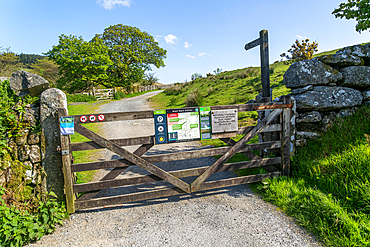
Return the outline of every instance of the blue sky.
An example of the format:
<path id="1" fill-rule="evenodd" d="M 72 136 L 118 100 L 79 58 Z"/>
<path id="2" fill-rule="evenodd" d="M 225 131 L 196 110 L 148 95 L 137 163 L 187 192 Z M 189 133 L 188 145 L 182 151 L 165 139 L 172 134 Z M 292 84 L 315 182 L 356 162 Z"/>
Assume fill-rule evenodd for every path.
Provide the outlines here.
<path id="1" fill-rule="evenodd" d="M 0 47 L 10 47 L 15 53 L 40 54 L 46 52 L 54 45 L 58 45 L 58 38 L 61 34 L 82 36 L 87 42 L 96 34 L 101 33 L 109 26 L 119 24 L 134 26 L 152 35 L 167 52 L 166 67 L 153 70 L 161 83 L 170 83 L 188 81 L 193 73 L 206 74 L 220 68 L 224 71 L 259 65 L 259 49 L 255 48 L 248 51 L 244 51 L 244 45 L 258 37 L 260 30 L 265 29 L 269 30 L 270 54 L 270 63 L 280 59 L 280 54 L 287 51 L 296 39 L 308 38 L 319 43 L 319 52 L 370 41 L 370 33 L 367 31 L 360 34 L 355 31 L 356 21 L 337 19 L 330 13 L 342 2 L 347 0 L 325 0 L 295 1 L 287 0 L 283 1 L 261 0 L 257 1 L 247 0 L 156 0 L 4 0 L 0 0 L 1 5 L 0 26 Z"/>

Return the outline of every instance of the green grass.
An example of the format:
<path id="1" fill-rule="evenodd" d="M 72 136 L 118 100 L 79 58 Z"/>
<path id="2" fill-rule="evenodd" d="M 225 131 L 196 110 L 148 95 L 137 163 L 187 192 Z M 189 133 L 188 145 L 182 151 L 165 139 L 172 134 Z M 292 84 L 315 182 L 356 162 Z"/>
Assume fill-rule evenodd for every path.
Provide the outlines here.
<path id="1" fill-rule="evenodd" d="M 85 103 L 73 105 L 69 104 L 68 109 L 69 115 L 81 115 L 86 114 L 97 113 L 100 106 L 108 102 L 104 102 L 94 103 Z M 96 154 L 98 150 L 88 150 L 84 151 L 73 152 L 73 156 L 75 157 L 75 163 L 82 163 L 91 162 L 97 159 Z M 84 183 L 88 182 L 92 180 L 96 171 L 92 169 L 92 171 L 76 172 L 77 179 L 76 183 Z M 71 142 L 75 143 L 76 142 L 82 142 L 91 141 L 87 138 L 86 138 L 79 134 L 75 133 L 74 135 L 71 135 Z M 100 130 L 99 124 L 84 124 L 82 125 L 95 132 L 99 134 Z"/>
<path id="2" fill-rule="evenodd" d="M 370 246 L 370 190 L 369 186 L 370 176 L 370 144 L 364 134 L 370 134 L 370 107 L 363 106 L 353 116 L 337 119 L 337 121 L 320 139 L 308 142 L 307 146 L 298 149 L 292 163 L 292 177 L 266 180 L 264 185 L 259 187 L 264 198 L 276 205 L 289 215 L 294 217 L 297 223 L 314 233 L 328 246 Z M 255 190 L 259 185 L 254 185 Z"/>

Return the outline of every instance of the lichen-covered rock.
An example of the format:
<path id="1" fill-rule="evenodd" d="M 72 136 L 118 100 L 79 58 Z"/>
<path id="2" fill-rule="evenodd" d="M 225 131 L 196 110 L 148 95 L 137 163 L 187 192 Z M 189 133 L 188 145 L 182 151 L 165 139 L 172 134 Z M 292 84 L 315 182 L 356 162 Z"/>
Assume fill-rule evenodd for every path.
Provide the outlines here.
<path id="1" fill-rule="evenodd" d="M 317 59 L 326 64 L 328 64 L 332 66 L 336 66 L 340 67 L 347 66 L 354 66 L 363 64 L 364 62 L 361 58 L 352 54 L 334 54 L 332 55 L 327 55 L 319 57 Z"/>
<path id="2" fill-rule="evenodd" d="M 319 122 L 323 119 L 322 118 L 321 114 L 317 111 L 311 111 L 313 112 L 309 112 L 300 114 L 298 118 L 296 119 L 296 123 L 312 123 Z"/>
<path id="3" fill-rule="evenodd" d="M 18 135 L 16 136 L 15 141 L 18 146 L 22 146 L 26 143 L 29 132 L 28 128 L 23 130 L 19 131 Z"/>
<path id="4" fill-rule="evenodd" d="M 361 92 L 355 89 L 343 87 L 314 86 L 314 90 L 299 94 L 294 96 L 297 102 L 297 111 L 329 111 L 343 108 L 347 108 L 356 106 L 361 104 L 363 99 Z"/>
<path id="5" fill-rule="evenodd" d="M 370 87 L 370 67 L 364 66 L 349 66 L 351 67 L 347 67 L 340 70 L 343 76 L 343 80 L 340 83 L 342 86 L 360 88 L 366 88 Z"/>
<path id="6" fill-rule="evenodd" d="M 362 92 L 362 93 L 364 100 L 368 100 L 366 101 L 370 100 L 370 91 L 366 91 Z"/>
<path id="7" fill-rule="evenodd" d="M 313 85 L 310 85 L 306 86 L 302 88 L 296 88 L 291 90 L 291 94 L 293 95 L 303 93 L 307 91 L 313 90 L 314 86 Z"/>
<path id="8" fill-rule="evenodd" d="M 33 145 L 31 146 L 30 147 L 29 158 L 32 163 L 37 163 L 41 161 L 41 157 L 40 148 L 38 145 Z"/>
<path id="9" fill-rule="evenodd" d="M 13 73 L 9 81 L 11 89 L 14 91 L 17 96 L 21 96 L 30 95 L 34 97 L 39 96 L 42 92 L 50 87 L 49 82 L 40 76 L 26 71 L 20 70 L 18 71 Z"/>
<path id="10" fill-rule="evenodd" d="M 319 137 L 320 136 L 319 134 L 315 132 L 305 131 L 297 131 L 296 136 L 297 140 L 306 139 L 314 139 Z"/>
<path id="11" fill-rule="evenodd" d="M 353 55 L 362 58 L 366 60 L 370 60 L 370 44 L 367 44 L 363 45 L 359 45 L 349 46 L 342 49 L 336 52 L 336 54 L 340 55 L 342 54 L 349 55 Z"/>
<path id="12" fill-rule="evenodd" d="M 30 149 L 28 145 L 24 145 L 20 147 L 19 146 L 18 153 L 18 157 L 19 161 L 24 161 L 29 159 L 29 157 Z"/>
<path id="13" fill-rule="evenodd" d="M 323 63 L 317 60 L 303 60 L 305 61 L 300 61 L 292 64 L 289 68 L 285 73 L 283 83 L 289 88 L 294 88 L 303 87 L 309 85 L 326 85 L 330 83 L 334 83 L 342 79 L 342 74 L 338 71 Z"/>
<path id="14" fill-rule="evenodd" d="M 352 108 L 342 109 L 338 112 L 340 113 L 337 113 L 337 117 L 344 117 L 353 115 L 356 111 L 356 107 Z"/>
<path id="15" fill-rule="evenodd" d="M 38 134 L 36 133 L 30 133 L 28 136 L 28 144 L 32 145 L 35 144 L 39 143 L 40 139 Z"/>
<path id="16" fill-rule="evenodd" d="M 307 141 L 307 139 L 299 139 L 301 140 L 296 140 L 295 143 L 296 147 L 301 147 L 305 145 L 306 145 Z"/>
<path id="17" fill-rule="evenodd" d="M 35 104 L 30 104 L 32 105 L 27 105 L 25 108 L 25 112 L 23 116 L 23 122 L 30 126 L 35 126 L 36 124 L 36 120 L 39 120 L 40 114 L 40 108 L 39 106 Z"/>

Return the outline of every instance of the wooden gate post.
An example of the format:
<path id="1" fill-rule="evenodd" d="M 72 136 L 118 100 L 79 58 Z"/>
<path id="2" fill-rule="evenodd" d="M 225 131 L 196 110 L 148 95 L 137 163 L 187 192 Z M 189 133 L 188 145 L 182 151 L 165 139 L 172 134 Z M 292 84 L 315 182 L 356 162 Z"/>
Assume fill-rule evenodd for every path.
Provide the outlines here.
<path id="1" fill-rule="evenodd" d="M 71 168 L 71 159 L 72 155 L 70 151 L 70 136 L 68 135 L 61 135 L 60 133 L 61 147 L 61 151 L 63 167 L 64 181 L 64 189 L 66 200 L 67 211 L 70 215 L 71 214 L 75 212 L 75 200 L 73 192 L 73 182 Z M 58 110 L 58 114 L 59 120 L 61 116 L 62 117 L 68 116 L 67 112 L 65 108 L 59 108 Z"/>
<path id="2" fill-rule="evenodd" d="M 282 169 L 282 173 L 285 177 L 290 175 L 290 169 L 291 137 L 291 125 L 292 109 L 293 108 L 289 107 L 283 109 L 282 124 L 282 144 L 281 151 L 282 163 L 281 161 Z M 292 101 L 290 96 L 284 96 L 282 97 L 284 104 L 292 104 Z"/>

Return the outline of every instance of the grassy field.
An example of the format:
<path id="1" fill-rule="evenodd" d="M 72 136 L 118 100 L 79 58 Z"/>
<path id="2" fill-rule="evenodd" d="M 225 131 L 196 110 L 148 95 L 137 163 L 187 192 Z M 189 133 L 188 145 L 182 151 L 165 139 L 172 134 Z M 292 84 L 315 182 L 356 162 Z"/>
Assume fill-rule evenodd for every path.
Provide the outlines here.
<path id="1" fill-rule="evenodd" d="M 333 126 L 318 139 L 309 141 L 306 146 L 297 149 L 297 154 L 292 159 L 292 176 L 270 179 L 259 183 L 251 184 L 251 188 L 262 196 L 267 201 L 278 206 L 284 212 L 295 219 L 296 223 L 304 227 L 315 235 L 327 246 L 370 246 L 370 119 L 370 106 L 362 106 L 354 115 L 344 118 L 338 118 Z M 246 103 L 249 99 L 254 99 L 260 89 L 260 68 L 254 68 L 250 67 L 210 76 L 177 86 L 153 97 L 151 101 L 157 109 L 175 108 L 187 106 L 189 96 L 196 91 L 201 96 L 192 101 L 201 106 L 224 105 Z M 289 66 L 280 62 L 270 65 L 270 78 L 273 91 L 273 98 L 290 93 L 283 83 L 283 75 Z M 255 124 L 257 117 L 256 113 L 239 114 L 240 125 L 248 125 Z M 241 170 L 236 173 L 240 175 L 263 173 L 263 169 L 256 169 L 252 170 Z M 202 145 L 225 146 L 223 142 L 219 140 L 202 141 Z M 227 162 L 237 162 L 246 159 L 243 155 L 235 155 Z M 339 49 L 315 55 L 317 56 L 333 54 Z M 250 143 L 259 141 L 255 137 Z M 239 140 L 242 136 L 237 136 L 234 140 Z"/>

